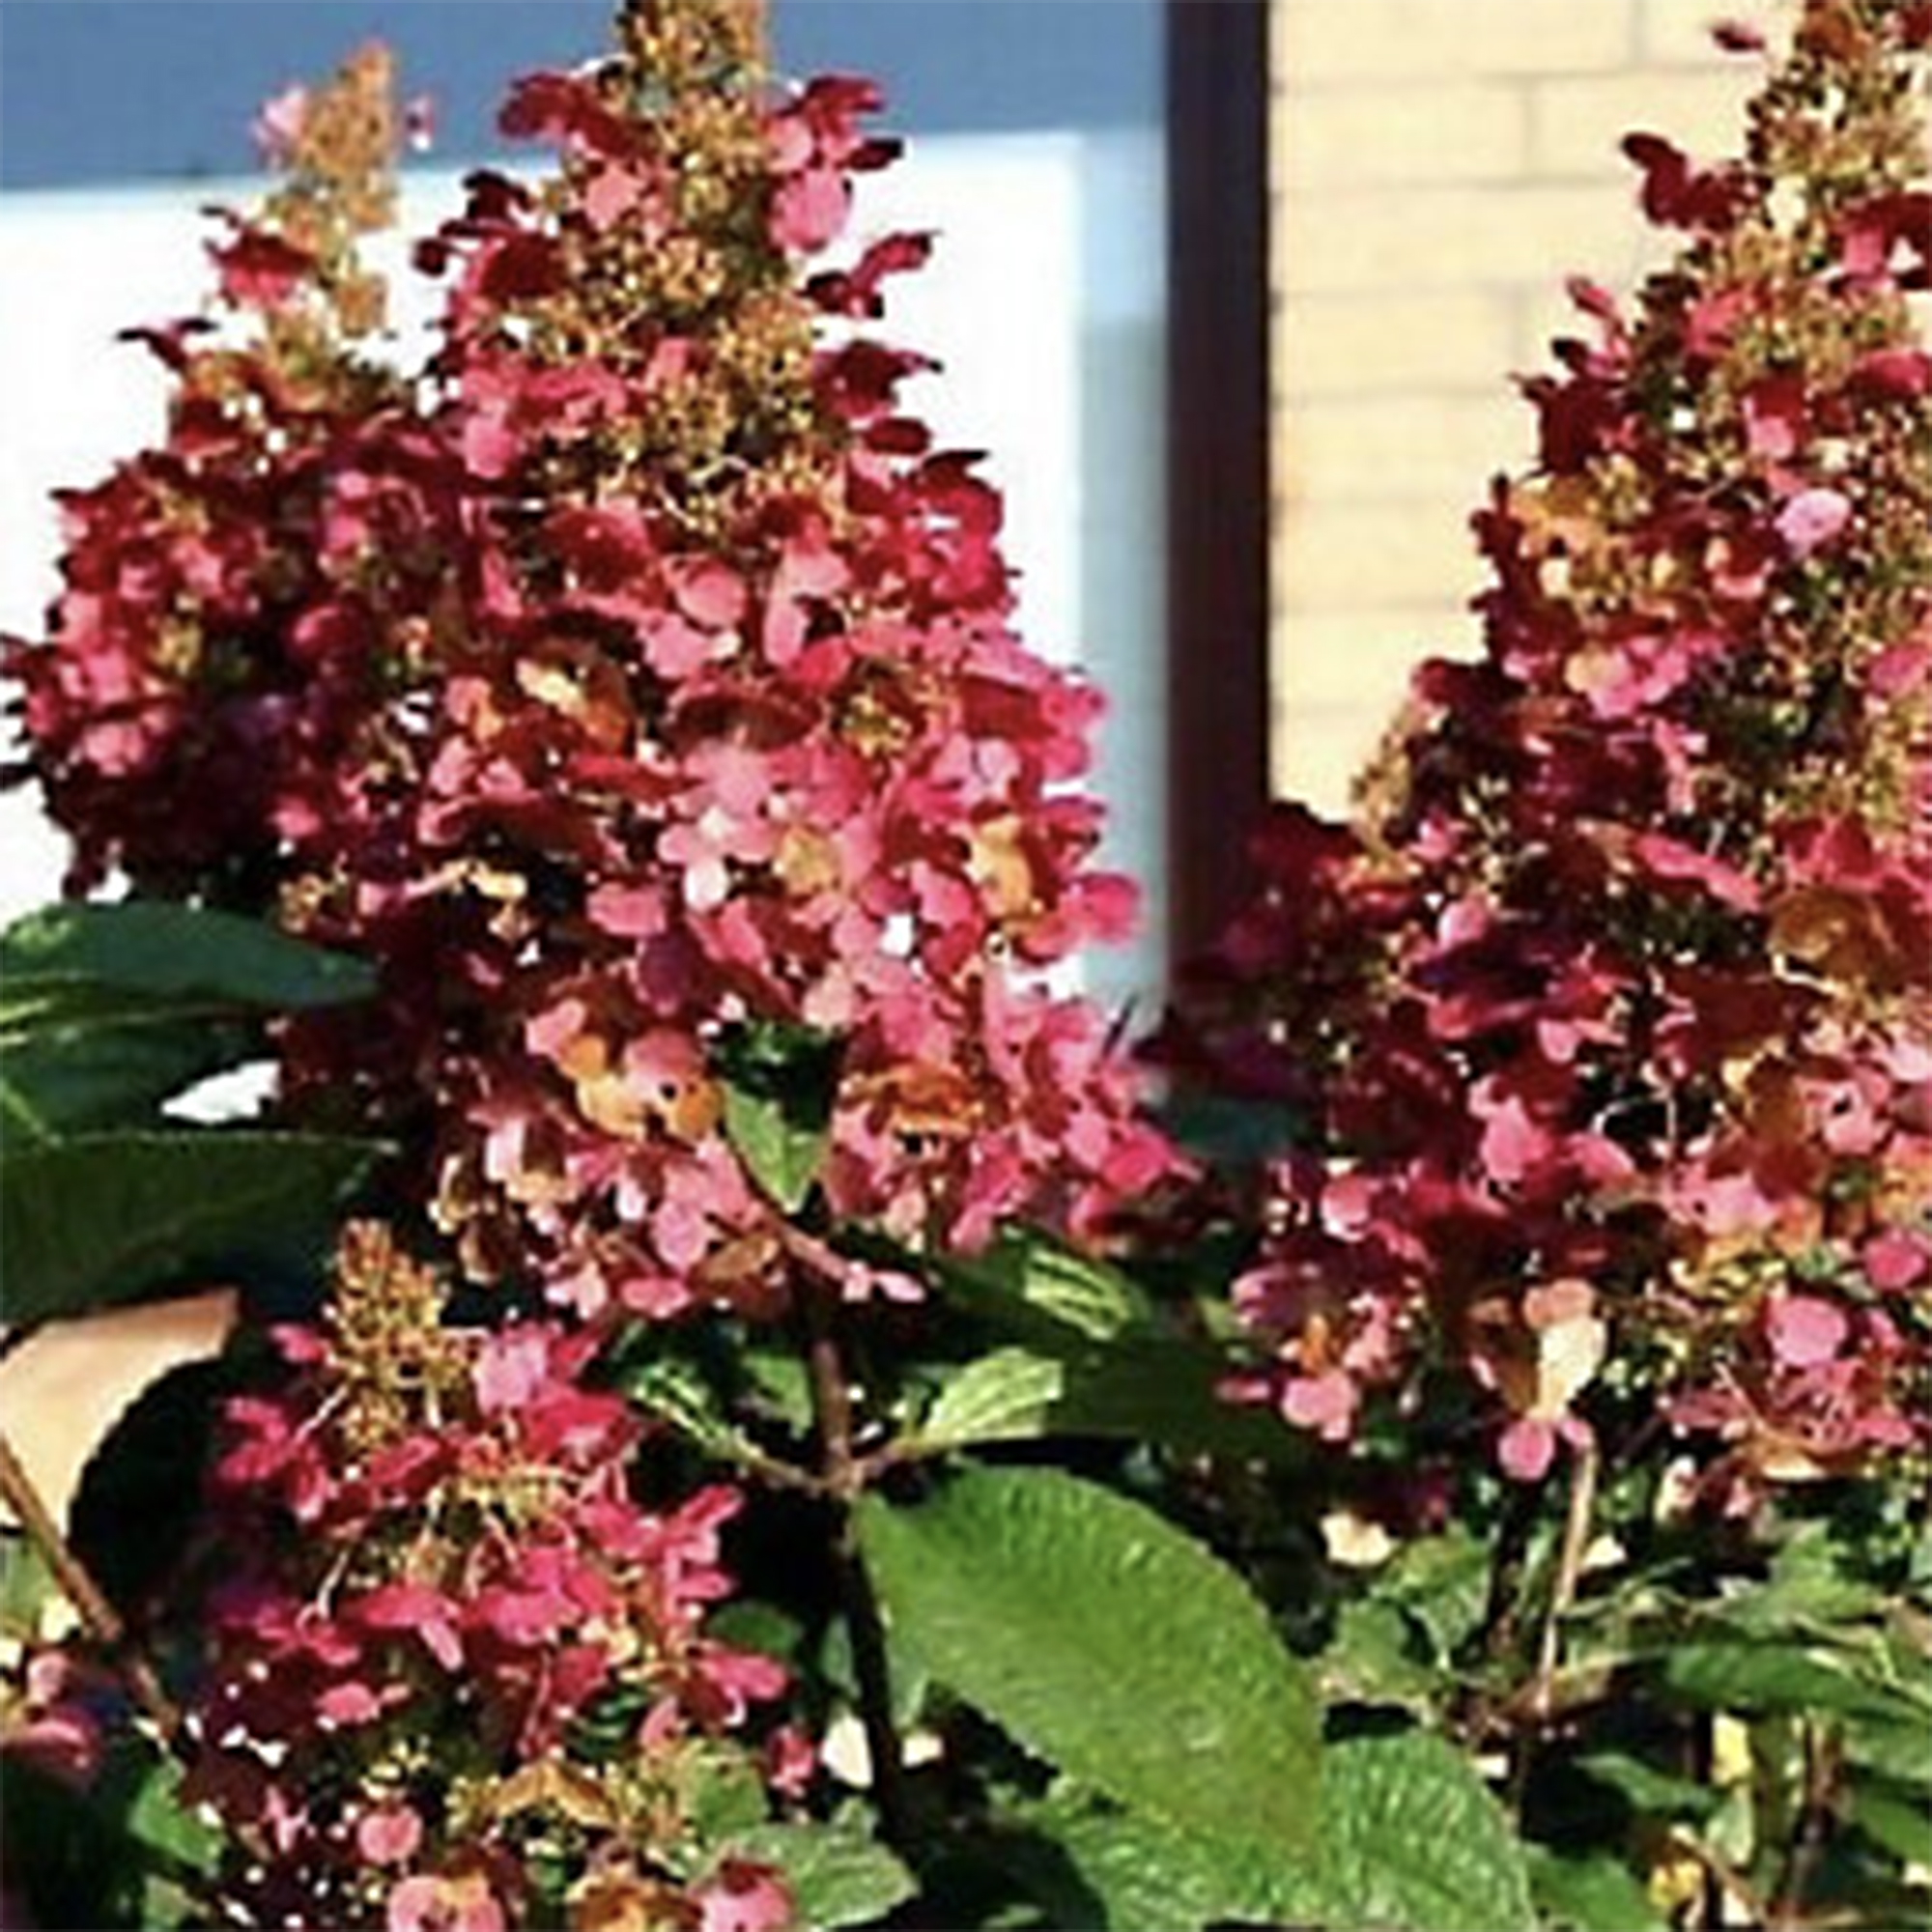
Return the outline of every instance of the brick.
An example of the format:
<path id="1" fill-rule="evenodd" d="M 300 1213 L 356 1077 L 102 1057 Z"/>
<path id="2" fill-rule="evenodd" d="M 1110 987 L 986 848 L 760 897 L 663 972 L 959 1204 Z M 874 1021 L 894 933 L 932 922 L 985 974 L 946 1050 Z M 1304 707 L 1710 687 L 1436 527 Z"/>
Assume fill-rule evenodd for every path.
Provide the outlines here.
<path id="1" fill-rule="evenodd" d="M 1460 645 L 1463 631 L 1458 606 L 1447 604 L 1433 610 L 1376 610 L 1288 617 L 1284 624 L 1273 676 L 1282 705 L 1303 710 L 1378 709 L 1390 716 L 1404 695 L 1411 668 L 1426 656 L 1441 654 L 1446 637 Z"/>
<path id="2" fill-rule="evenodd" d="M 1289 300 L 1276 319 L 1276 372 L 1281 394 L 1288 399 L 1391 391 L 1478 389 L 1494 382 L 1518 340 L 1515 311 L 1508 296 L 1454 289 L 1414 296 L 1396 291 L 1349 297 L 1307 297 Z"/>
<path id="3" fill-rule="evenodd" d="M 1641 244 L 1641 224 L 1621 185 L 1519 186 L 1338 193 L 1286 208 L 1279 239 L 1281 286 L 1291 299 L 1305 294 L 1510 284 L 1553 280 L 1575 268 L 1609 279 L 1626 274 Z"/>
<path id="4" fill-rule="evenodd" d="M 1538 175 L 1611 177 L 1634 184 L 1636 176 L 1618 151 L 1623 135 L 1634 129 L 1660 133 L 1697 156 L 1712 156 L 1736 152 L 1743 135 L 1743 108 L 1755 75 L 1740 62 L 1724 70 L 1700 71 L 1637 71 L 1616 76 L 1541 80 L 1529 87 L 1530 166 Z"/>
<path id="5" fill-rule="evenodd" d="M 1284 486 L 1293 500 L 1334 503 L 1372 501 L 1427 504 L 1448 509 L 1477 501 L 1496 469 L 1520 468 L 1533 451 L 1533 414 L 1520 400 L 1506 392 L 1498 372 L 1494 399 L 1434 396 L 1374 397 L 1312 404 L 1287 413 L 1281 427 L 1281 461 Z"/>
<path id="6" fill-rule="evenodd" d="M 1356 185 L 1511 179 L 1523 170 L 1528 149 L 1525 105 L 1519 89 L 1496 85 L 1407 85 L 1342 90 L 1289 92 L 1276 111 L 1275 128 L 1280 179 L 1291 194 L 1340 183 Z"/>
<path id="7" fill-rule="evenodd" d="M 1763 29 L 1776 46 L 1793 10 L 1782 0 L 1641 0 L 1639 43 L 1643 59 L 1662 63 L 1711 64 L 1726 59 L 1715 49 L 1710 35 L 1711 24 L 1720 18 L 1749 21 Z M 1754 63 L 1733 59 L 1729 62 L 1748 74 Z"/>
<path id="8" fill-rule="evenodd" d="M 1324 714 L 1284 705 L 1272 714 L 1270 725 L 1271 790 L 1278 797 L 1293 799 L 1333 816 L 1347 816 L 1354 780 L 1376 745 L 1377 732 L 1365 713 Z"/>
<path id="9" fill-rule="evenodd" d="M 1466 529 L 1464 506 L 1458 504 L 1425 515 L 1403 503 L 1343 505 L 1289 499 L 1280 537 L 1280 582 L 1286 616 L 1371 608 L 1412 609 L 1457 604 L 1473 591 L 1481 578 L 1481 563 Z"/>
<path id="10" fill-rule="evenodd" d="M 1278 0 L 1285 10 L 1280 24 L 1279 62 L 1292 86 L 1372 78 L 1600 71 L 1622 65 L 1631 50 L 1627 0 Z"/>
<path id="11" fill-rule="evenodd" d="M 1270 712 L 1271 778 L 1275 791 L 1334 813 L 1347 812 L 1353 784 L 1384 740 L 1399 714 L 1414 666 L 1428 656 L 1472 656 L 1480 645 L 1475 621 L 1464 611 L 1447 609 L 1435 613 L 1393 612 L 1293 620 L 1278 628 L 1274 647 L 1274 699 Z"/>

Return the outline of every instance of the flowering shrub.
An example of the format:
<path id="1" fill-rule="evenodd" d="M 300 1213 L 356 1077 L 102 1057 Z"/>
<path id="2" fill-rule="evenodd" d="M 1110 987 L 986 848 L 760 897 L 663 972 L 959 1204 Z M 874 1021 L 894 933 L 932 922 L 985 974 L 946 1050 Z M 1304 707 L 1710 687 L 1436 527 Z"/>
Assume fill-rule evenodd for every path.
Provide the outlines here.
<path id="1" fill-rule="evenodd" d="M 252 1321 L 201 1383 L 143 1400 L 100 1451 L 64 1527 L 0 1435 L 0 1489 L 28 1534 L 0 1551 L 0 1813 L 13 1885 L 43 1922 L 745 1932 L 867 1923 L 1493 1928 L 1900 1922 L 1923 1910 L 1932 1558 L 1919 1509 L 1932 1350 L 1932 363 L 1911 329 L 1932 237 L 1915 90 L 1932 22 L 1920 0 L 1813 0 L 1755 107 L 1746 159 L 1711 168 L 1634 135 L 1646 213 L 1686 239 L 1630 313 L 1578 284 L 1594 335 L 1531 383 L 1541 458 L 1476 520 L 1493 573 L 1480 662 L 1429 665 L 1349 828 L 1283 807 L 1257 840 L 1264 882 L 1167 1037 L 1177 1078 L 1262 1107 L 1270 1158 L 1184 1161 L 1094 1009 L 1045 991 L 1041 970 L 1128 921 L 1131 890 L 1092 867 L 1098 809 L 1077 790 L 1098 700 L 1014 638 L 997 496 L 899 402 L 922 360 L 867 330 L 929 240 L 891 234 L 838 252 L 855 176 L 889 160 L 864 81 L 767 82 L 751 0 L 626 0 L 611 58 L 513 88 L 504 126 L 558 152 L 541 181 L 480 173 L 416 261 L 445 285 L 438 348 L 419 371 L 380 358 L 384 293 L 358 249 L 392 214 L 388 164 L 414 128 L 379 52 L 270 103 L 257 129 L 280 185 L 215 243 L 216 313 L 139 334 L 175 374 L 166 440 L 68 498 L 67 582 L 44 640 L 9 643 L 31 755 L 86 889 L 123 872 L 135 898 L 41 916 L 0 936 L 10 1320 L 29 1325 L 212 1276 L 241 1283 Z M 184 1128 L 162 1104 L 268 1041 L 281 1072 L 270 1123 Z M 187 1494 L 191 1523 L 144 1563 L 119 1548 L 128 1523 Z"/>
<path id="2" fill-rule="evenodd" d="M 1170 1165 L 1092 1010 L 1014 978 L 1131 921 L 1132 889 L 1089 867 L 1098 808 L 1065 787 L 1085 768 L 1095 696 L 1018 645 L 994 493 L 895 401 L 920 358 L 841 325 L 878 312 L 880 281 L 924 258 L 924 237 L 887 236 L 846 268 L 800 275 L 844 225 L 851 174 L 890 158 L 857 125 L 877 98 L 866 83 L 827 79 L 772 103 L 757 90 L 751 9 L 723 5 L 631 10 L 619 57 L 591 76 L 535 76 L 513 91 L 503 125 L 561 150 L 561 174 L 542 187 L 476 175 L 465 213 L 418 252 L 451 286 L 424 397 L 354 349 L 380 302 L 352 244 L 387 208 L 378 172 L 397 132 L 374 58 L 277 124 L 289 184 L 213 253 L 240 339 L 207 348 L 182 327 L 149 336 L 179 372 L 171 439 L 67 505 L 75 534 L 49 646 L 16 652 L 36 760 L 87 879 L 117 864 L 139 885 L 275 909 L 292 928 L 381 960 L 384 1009 L 296 1049 L 295 1083 L 435 1131 L 435 1211 L 479 1277 L 533 1275 L 582 1314 L 782 1302 L 784 1266 L 765 1199 L 724 1131 L 717 1051 L 724 1029 L 809 1029 L 838 1061 L 824 1188 L 832 1209 L 911 1241 L 979 1245 L 1011 1214 L 1086 1232 Z"/>
<path id="3" fill-rule="evenodd" d="M 1492 571 L 1480 661 L 1427 664 L 1349 829 L 1283 809 L 1257 847 L 1266 890 L 1228 937 L 1201 1012 L 1202 1048 L 1227 1078 L 1288 1102 L 1306 1135 L 1270 1177 L 1266 1239 L 1236 1300 L 1273 1356 L 1265 1391 L 1292 1422 L 1334 1442 L 1355 1435 L 1372 1399 L 1412 1400 L 1419 1370 L 1446 1357 L 1481 1390 L 1505 1470 L 1535 1480 L 1566 1438 L 1580 1443 L 1605 1360 L 1638 1372 L 1677 1433 L 1705 1443 L 1701 1479 L 1746 1509 L 1773 1483 L 1854 1470 L 1925 1447 L 1932 1347 L 1932 363 L 1914 332 L 1908 299 L 1932 282 L 1922 128 L 1902 65 L 1932 34 L 1923 7 L 1830 7 L 1808 11 L 1792 55 L 1759 99 L 1744 161 L 1701 168 L 1654 135 L 1630 137 L 1647 217 L 1686 239 L 1627 317 L 1601 289 L 1573 286 L 1593 339 L 1560 344 L 1562 372 L 1524 384 L 1541 423 L 1537 469 L 1497 486 L 1475 525 Z"/>

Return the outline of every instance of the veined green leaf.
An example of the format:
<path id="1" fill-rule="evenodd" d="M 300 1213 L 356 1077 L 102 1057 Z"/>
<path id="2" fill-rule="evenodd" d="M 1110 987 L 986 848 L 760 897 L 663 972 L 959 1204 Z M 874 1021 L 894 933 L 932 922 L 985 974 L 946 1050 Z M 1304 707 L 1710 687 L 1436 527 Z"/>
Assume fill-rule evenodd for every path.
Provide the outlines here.
<path id="1" fill-rule="evenodd" d="M 0 1047 L 0 1110 L 9 1130 L 32 1142 L 93 1129 L 137 1124 L 163 1101 L 209 1075 L 239 1065 L 264 1051 L 258 1033 L 217 1008 L 164 1003 L 131 1004 L 122 995 L 105 1002 L 79 1002 Z"/>
<path id="2" fill-rule="evenodd" d="M 925 1450 L 1052 1435 L 1102 1437 L 1154 1443 L 1187 1456 L 1214 1455 L 1292 1465 L 1306 1457 L 1304 1447 L 1272 1412 L 1235 1405 L 1221 1391 L 1234 1364 L 1216 1347 L 1193 1338 L 1130 1330 L 1106 1343 L 1090 1343 L 1063 1334 L 1061 1350 L 1007 1347 L 961 1367 L 946 1381 L 914 1440 Z"/>
<path id="3" fill-rule="evenodd" d="M 1523 1849 L 1481 1777 L 1452 1747 L 1434 1735 L 1413 1731 L 1334 1745 L 1324 1756 L 1319 1881 L 1335 1924 L 1363 1928 L 1404 1927 L 1404 1932 L 1525 1932 L 1536 1924 Z"/>
<path id="4" fill-rule="evenodd" d="M 1314 1922 L 1323 1918 L 1327 1902 L 1297 1868 L 1270 1863 L 1261 1852 L 1186 1833 L 1148 1816 L 1103 1807 L 1086 1797 L 1063 1790 L 1016 1815 L 1027 1835 L 1013 1844 L 1009 1858 L 1018 1875 L 1057 1916 L 1052 1922 L 1095 1926 L 1101 1932 L 1190 1932 L 1228 1921 L 1260 1924 Z"/>
<path id="5" fill-rule="evenodd" d="M 1066 1386 L 1067 1367 L 1063 1361 L 1019 1348 L 1007 1348 L 963 1365 L 945 1382 L 916 1434 L 918 1444 L 928 1449 L 952 1448 L 978 1442 L 1030 1438 L 1045 1432 L 1051 1425 L 1052 1407 Z"/>
<path id="6" fill-rule="evenodd" d="M 1811 1713 L 1827 1711 L 1845 1716 L 1901 1717 L 1911 1708 L 1849 1672 L 1825 1655 L 1791 1642 L 1716 1641 L 1677 1644 L 1663 1658 L 1662 1673 L 1665 1684 L 1685 1699 L 1703 1708 L 1724 1711 Z"/>
<path id="7" fill-rule="evenodd" d="M 1608 1750 L 1586 1753 L 1577 1760 L 1577 1769 L 1594 1780 L 1619 1793 L 1639 1814 L 1695 1819 L 1707 1818 L 1719 1803 L 1718 1793 L 1711 1786 L 1661 1771 L 1629 1753 Z"/>
<path id="8" fill-rule="evenodd" d="M 193 999 L 263 1010 L 297 1009 L 367 998 L 376 987 L 372 970 L 360 960 L 305 944 L 253 919 L 159 900 L 130 900 L 114 903 L 57 905 L 28 914 L 0 932 L 0 1023 L 10 1028 L 57 1010 L 79 988 L 107 989 L 162 1000 Z"/>
<path id="9" fill-rule="evenodd" d="M 0 1170 L 0 1246 L 6 1321 L 16 1324 L 67 1317 L 138 1298 L 193 1269 L 285 1256 L 326 1231 L 380 1150 L 371 1143 L 298 1133 L 188 1130 L 83 1135 L 11 1154 Z"/>
<path id="10" fill-rule="evenodd" d="M 1150 1321 L 1151 1309 L 1144 1292 L 1122 1271 L 1037 1234 L 1003 1238 L 978 1256 L 942 1262 L 937 1270 L 937 1287 L 959 1305 L 1044 1347 L 1065 1346 L 1069 1339 L 1108 1342 Z"/>
<path id="11" fill-rule="evenodd" d="M 861 1546 L 895 1632 L 902 1632 L 937 1677 L 1036 1751 L 1119 1804 L 1185 1830 L 1293 1847 L 1313 1835 L 1319 1735 L 1313 1696 L 1300 1664 L 1282 1647 L 1263 1607 L 1236 1575 L 1148 1507 L 1056 1470 L 969 1468 L 918 1508 L 896 1508 L 872 1495 L 859 1505 Z"/>
<path id="12" fill-rule="evenodd" d="M 1100 1901 L 1107 1926 L 1124 1932 L 1188 1932 L 1207 1924 L 1319 1925 L 1326 1932 L 1526 1932 L 1535 1924 L 1526 1855 L 1495 1800 L 1471 1767 L 1444 1741 L 1419 1731 L 1334 1743 L 1323 1755 L 1318 1827 L 1311 1843 L 1299 1849 L 1235 1833 L 1247 1819 L 1222 1820 L 1217 1829 L 1186 1829 L 1142 1814 L 1110 1814 L 1058 1795 L 1022 1817 L 1058 1846 L 1085 1889 Z"/>
<path id="13" fill-rule="evenodd" d="M 1577 1858 L 1559 1856 L 1540 1846 L 1529 1847 L 1531 1879 L 1536 1901 L 1548 1921 L 1560 1932 L 1668 1932 L 1667 1923 L 1656 1911 L 1641 1881 L 1620 1861 L 1606 1854 Z"/>

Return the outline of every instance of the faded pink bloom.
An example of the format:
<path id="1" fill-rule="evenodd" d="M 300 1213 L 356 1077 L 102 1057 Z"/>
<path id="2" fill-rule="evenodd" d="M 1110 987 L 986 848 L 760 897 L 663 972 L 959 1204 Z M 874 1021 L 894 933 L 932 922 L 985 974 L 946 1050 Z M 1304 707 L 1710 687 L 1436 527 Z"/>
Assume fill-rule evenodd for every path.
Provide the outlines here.
<path id="1" fill-rule="evenodd" d="M 251 132 L 258 152 L 266 162 L 273 166 L 285 166 L 292 160 L 305 125 L 310 105 L 309 91 L 300 84 L 292 84 L 264 103 L 253 122 Z"/>
<path id="2" fill-rule="evenodd" d="M 1809 1295 L 1782 1295 L 1768 1302 L 1765 1314 L 1766 1332 L 1775 1358 L 1785 1367 L 1806 1371 L 1836 1360 L 1849 1335 L 1849 1322 L 1844 1313 L 1833 1304 Z"/>
<path id="3" fill-rule="evenodd" d="M 1815 487 L 1800 491 L 1781 505 L 1774 525 L 1791 554 L 1804 559 L 1838 537 L 1852 518 L 1852 502 L 1842 492 L 1830 488 Z"/>
<path id="4" fill-rule="evenodd" d="M 739 1860 L 726 1860 L 709 1885 L 699 1893 L 700 1932 L 778 1932 L 794 1922 L 791 1901 L 776 1871 Z"/>

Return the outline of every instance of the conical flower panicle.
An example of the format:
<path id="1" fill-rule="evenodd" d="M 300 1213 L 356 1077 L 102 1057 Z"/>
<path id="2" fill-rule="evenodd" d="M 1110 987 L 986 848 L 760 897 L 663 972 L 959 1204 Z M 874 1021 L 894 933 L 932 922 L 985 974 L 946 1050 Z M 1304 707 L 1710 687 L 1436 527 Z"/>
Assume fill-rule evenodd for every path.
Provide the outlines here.
<path id="1" fill-rule="evenodd" d="M 655 1510 L 636 1501 L 631 1479 L 640 1422 L 624 1399 L 582 1378 L 592 1343 L 540 1321 L 486 1331 L 445 1325 L 440 1286 L 373 1223 L 346 1231 L 327 1324 L 278 1335 L 290 1373 L 278 1390 L 231 1402 L 212 1481 L 221 1578 L 206 1613 L 207 1668 L 192 1704 L 189 1794 L 215 1806 L 238 1840 L 224 1896 L 258 1923 L 492 1928 L 528 1922 L 606 1923 L 628 1901 L 632 1922 L 670 1925 L 777 1927 L 792 1916 L 780 1876 L 706 1840 L 693 1800 L 709 1779 L 758 1776 L 757 1759 L 727 1736 L 785 1689 L 781 1667 L 707 1636 L 704 1615 L 726 1589 L 717 1544 L 740 1499 L 717 1487 Z M 810 1767 L 803 1742 L 779 1730 L 767 1754 L 797 1772 Z"/>
<path id="2" fill-rule="evenodd" d="M 63 583 L 44 642 L 6 639 L 0 667 L 17 687 L 31 772 L 74 848 L 70 883 L 85 889 L 118 867 L 147 891 L 201 893 L 218 903 L 259 910 L 275 890 L 281 823 L 378 701 L 381 674 L 367 639 L 336 639 L 321 675 L 316 531 L 342 512 L 333 476 L 345 468 L 343 440 L 410 409 L 408 386 L 364 347 L 384 318 L 384 285 L 363 263 L 358 244 L 393 217 L 393 162 L 405 130 L 387 53 L 372 46 L 355 55 L 327 87 L 288 90 L 265 110 L 256 134 L 285 177 L 252 217 L 230 214 L 209 251 L 219 284 L 210 314 L 127 332 L 159 358 L 172 375 L 166 440 L 123 461 L 96 487 L 63 492 Z"/>
<path id="3" fill-rule="evenodd" d="M 1793 49 L 1755 101 L 1746 158 L 1704 168 L 1649 134 L 1629 139 L 1647 216 L 1684 239 L 1628 318 L 1604 291 L 1575 285 L 1591 339 L 1558 343 L 1559 372 L 1525 384 L 1542 430 L 1535 469 L 1498 485 L 1475 525 L 1492 570 L 1480 660 L 1424 666 L 1350 832 L 1285 813 L 1261 848 L 1268 888 L 1225 947 L 1209 1051 L 1268 1076 L 1315 1123 L 1311 1146 L 1282 1166 L 1263 1257 L 1237 1293 L 1278 1360 L 1270 1389 L 1292 1420 L 1342 1439 L 1369 1390 L 1408 1386 L 1420 1355 L 1446 1349 L 1492 1398 L 1506 1467 L 1527 1476 L 1545 1467 L 1612 1347 L 1660 1381 L 1675 1423 L 1725 1444 L 1714 1480 L 1742 1504 L 1768 1479 L 1840 1470 L 1925 1440 L 1932 1237 L 1932 374 L 1909 303 L 1932 279 L 1922 101 L 1927 9 L 1833 0 L 1807 8 Z"/>
<path id="4" fill-rule="evenodd" d="M 419 251 L 449 281 L 442 339 L 422 383 L 287 394 L 295 364 L 327 357 L 277 336 L 283 316 L 324 316 L 333 256 L 230 292 L 265 318 L 240 376 L 278 401 L 212 471 L 180 439 L 143 463 L 210 479 L 179 522 L 98 519 L 70 571 L 125 587 L 214 573 L 221 595 L 185 651 L 156 611 L 70 598 L 46 645 L 16 650 L 38 763 L 87 864 L 235 900 L 269 895 L 295 928 L 373 953 L 384 970 L 381 1010 L 303 1030 L 289 1048 L 296 1103 L 377 1120 L 434 1147 L 420 1183 L 478 1275 L 534 1277 L 581 1310 L 776 1305 L 785 1285 L 776 1209 L 725 1133 L 718 1054 L 729 1038 L 818 1040 L 838 1068 L 822 1188 L 830 1209 L 915 1245 L 978 1242 L 1012 1215 L 1085 1234 L 1171 1165 L 1094 1009 L 1039 991 L 1032 972 L 1131 919 L 1126 882 L 1090 869 L 1100 811 L 1078 791 L 1098 698 L 1016 639 L 997 494 L 900 404 L 899 386 L 926 361 L 868 336 L 884 279 L 925 259 L 924 237 L 881 236 L 842 263 L 812 266 L 848 220 L 852 177 L 893 155 L 860 126 L 876 91 L 840 77 L 776 92 L 763 79 L 749 8 L 672 0 L 625 10 L 614 58 L 513 89 L 504 125 L 560 150 L 560 170 L 540 185 L 474 175 L 465 211 Z M 175 803 L 172 786 L 246 765 L 218 800 Z"/>

